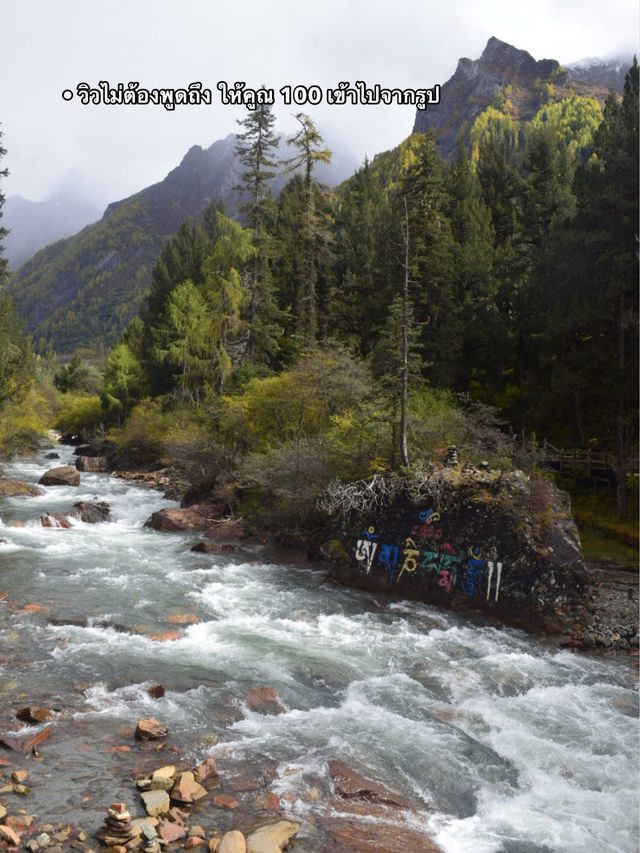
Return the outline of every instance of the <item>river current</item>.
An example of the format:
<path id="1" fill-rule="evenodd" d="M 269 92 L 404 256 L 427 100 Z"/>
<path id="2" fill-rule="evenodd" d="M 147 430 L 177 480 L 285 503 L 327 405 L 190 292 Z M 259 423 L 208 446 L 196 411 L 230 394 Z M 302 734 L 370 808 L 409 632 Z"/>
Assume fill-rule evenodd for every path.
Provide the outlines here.
<path id="1" fill-rule="evenodd" d="M 132 727 L 140 716 L 153 716 L 169 726 L 171 743 L 184 755 L 268 763 L 276 769 L 272 790 L 287 801 L 287 812 L 305 820 L 314 813 L 314 791 L 327 784 L 327 761 L 336 757 L 418 804 L 415 818 L 447 853 L 633 852 L 638 840 L 638 694 L 630 657 L 602 658 L 552 650 L 518 631 L 500 629 L 414 602 L 394 601 L 325 584 L 320 570 L 264 562 L 257 550 L 210 556 L 190 551 L 198 534 L 161 533 L 142 526 L 153 511 L 173 504 L 156 491 L 101 474 L 81 473 L 81 487 L 42 487 L 42 496 L 4 499 L 0 505 L 0 590 L 9 596 L 0 606 L 0 702 L 4 732 L 20 728 L 8 715 L 27 703 L 62 709 L 51 736 L 40 748 L 43 760 L 31 763 L 32 794 L 27 808 L 53 822 L 75 820 L 97 829 L 104 816 L 104 804 L 116 798 L 133 799 L 116 746 L 131 742 Z M 94 525 L 75 521 L 71 529 L 42 528 L 39 518 L 46 510 L 67 514 L 77 500 L 109 502 L 112 520 Z M 4 475 L 36 483 L 46 468 L 73 463 L 72 448 L 56 447 L 61 459 L 52 461 L 40 455 L 4 467 Z M 274 717 L 257 714 L 246 705 L 247 690 L 263 684 L 275 689 L 286 711 Z M 146 689 L 161 683 L 165 697 L 153 699 Z"/>

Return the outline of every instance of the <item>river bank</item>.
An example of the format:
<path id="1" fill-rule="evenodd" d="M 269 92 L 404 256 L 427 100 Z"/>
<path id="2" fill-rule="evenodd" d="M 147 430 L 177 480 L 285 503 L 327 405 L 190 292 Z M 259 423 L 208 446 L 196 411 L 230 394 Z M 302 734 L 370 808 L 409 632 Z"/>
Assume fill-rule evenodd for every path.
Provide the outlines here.
<path id="1" fill-rule="evenodd" d="M 638 618 L 640 604 L 638 567 L 604 560 L 585 560 L 586 586 L 582 601 L 571 606 L 558 608 L 552 612 L 533 609 L 529 611 L 500 613 L 493 620 L 496 625 L 508 625 L 528 632 L 544 643 L 597 654 L 627 653 L 636 656 L 640 641 Z M 255 548 L 261 548 L 267 558 L 290 563 L 310 562 L 326 573 L 326 581 L 340 583 L 339 577 L 334 577 L 335 561 L 328 559 L 316 542 L 310 549 L 303 542 L 293 543 L 293 547 L 284 547 L 271 536 L 265 534 L 234 542 L 233 533 L 239 520 L 226 517 L 220 520 L 232 534 L 224 538 L 228 549 L 248 544 Z M 182 506 L 189 506 L 193 501 L 188 498 L 190 485 L 176 477 L 170 468 L 155 469 L 150 466 L 147 470 L 129 469 L 114 472 L 115 476 L 164 491 L 166 497 L 181 502 Z M 470 616 L 482 619 L 487 617 L 487 613 L 465 608 Z M 218 538 L 212 525 L 208 525 L 213 538 Z M 213 550 L 217 547 L 211 543 L 209 547 Z"/>
<path id="2" fill-rule="evenodd" d="M 26 704 L 52 708 L 56 719 L 28 731 L 52 730 L 35 754 L 4 750 L 0 755 L 13 766 L 1 768 L 8 786 L 16 769 L 28 772 L 29 794 L 0 793 L 9 815 L 32 825 L 19 830 L 21 847 L 47 833 L 55 846 L 94 850 L 110 804 L 124 803 L 133 818 L 145 817 L 138 781 L 167 764 L 186 771 L 212 756 L 219 775 L 205 797 L 191 805 L 185 836 L 174 843 L 184 848 L 192 828 L 201 827 L 206 844 L 233 829 L 248 837 L 258 824 L 272 824 L 281 818 L 300 825 L 290 851 L 417 850 L 457 850 L 471 828 L 475 850 L 507 850 L 495 837 L 520 837 L 508 850 L 528 850 L 557 824 L 564 850 L 594 850 L 585 808 L 597 787 L 602 804 L 596 839 L 609 836 L 609 820 L 629 839 L 635 831 L 618 778 L 598 758 L 598 781 L 592 777 L 593 747 L 617 766 L 633 761 L 633 669 L 626 660 L 573 654 L 534 642 L 523 634 L 405 600 L 393 600 L 328 585 L 319 565 L 272 563 L 257 546 L 243 539 L 237 550 L 206 554 L 190 551 L 200 533 L 161 533 L 143 526 L 154 510 L 176 507 L 148 486 L 141 488 L 98 473 L 81 473 L 79 487 L 41 487 L 42 495 L 5 499 L 0 509 L 5 604 L 0 605 L 0 662 L 2 677 L 2 735 L 20 735 L 15 715 Z M 69 528 L 44 528 L 38 521 L 46 510 L 68 516 L 76 500 L 109 502 L 112 519 L 94 524 L 74 520 Z M 158 742 L 137 742 L 134 729 L 139 717 L 152 717 L 169 726 L 168 738 Z M 249 702 L 252 688 L 267 686 L 274 691 L 279 713 L 262 713 Z M 35 485 L 47 466 L 70 460 L 39 460 L 8 471 Z M 559 814 L 542 793 L 551 778 L 557 794 L 572 806 Z M 559 690 L 568 716 L 548 727 L 549 714 L 557 715 Z M 541 738 L 550 745 L 546 755 L 532 756 L 528 746 Z M 534 838 L 521 810 L 538 815 Z M 580 771 L 570 780 L 563 769 L 570 756 Z M 162 684 L 164 697 L 148 693 Z"/>

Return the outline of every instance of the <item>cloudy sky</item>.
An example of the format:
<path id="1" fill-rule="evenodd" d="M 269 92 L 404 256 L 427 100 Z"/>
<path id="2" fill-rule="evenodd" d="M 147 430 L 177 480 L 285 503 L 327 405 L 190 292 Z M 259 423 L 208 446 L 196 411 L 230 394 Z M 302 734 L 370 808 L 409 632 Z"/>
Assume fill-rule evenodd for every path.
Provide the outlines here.
<path id="1" fill-rule="evenodd" d="M 242 81 L 254 88 L 262 84 L 275 90 L 277 129 L 285 133 L 296 130 L 292 112 L 307 111 L 330 144 L 339 138 L 359 162 L 397 144 L 412 131 L 413 107 L 286 106 L 278 90 L 286 85 L 318 85 L 322 92 L 344 80 L 392 87 L 418 88 L 444 82 L 454 73 L 459 57 L 478 58 L 491 35 L 530 52 L 536 59 L 554 58 L 567 65 L 586 56 L 608 56 L 638 52 L 638 0 L 520 0 L 454 0 L 447 4 L 433 0 L 325 0 L 312 6 L 302 0 L 179 0 L 2 0 L 0 19 L 0 128 L 7 153 L 0 165 L 11 170 L 0 186 L 7 196 L 19 194 L 36 201 L 45 198 L 70 183 L 101 205 L 128 195 L 163 178 L 195 143 L 204 147 L 238 129 L 235 120 L 246 115 L 246 110 L 221 104 L 216 83 Z M 213 92 L 212 106 L 178 106 L 172 113 L 159 105 L 139 106 L 82 105 L 76 96 L 66 101 L 61 94 L 83 82 L 95 87 L 101 79 L 114 86 L 136 80 L 144 88 L 180 88 L 198 80 Z"/>

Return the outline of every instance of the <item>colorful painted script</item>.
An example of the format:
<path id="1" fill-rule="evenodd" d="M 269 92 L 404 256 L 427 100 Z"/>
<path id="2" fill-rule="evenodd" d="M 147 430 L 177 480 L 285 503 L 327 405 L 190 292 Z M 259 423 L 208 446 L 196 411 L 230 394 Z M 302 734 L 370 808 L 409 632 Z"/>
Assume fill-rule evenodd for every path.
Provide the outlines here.
<path id="1" fill-rule="evenodd" d="M 438 584 L 449 594 L 458 584 L 464 594 L 471 596 L 486 582 L 486 601 L 490 599 L 493 591 L 494 601 L 498 601 L 502 577 L 503 563 L 495 559 L 485 559 L 478 547 L 471 547 L 466 554 L 459 554 L 452 544 L 443 540 L 443 530 L 436 525 L 440 520 L 440 513 L 431 509 L 419 513 L 417 522 L 411 529 L 403 545 L 384 543 L 382 533 L 377 533 L 374 525 L 363 529 L 355 547 L 355 559 L 368 574 L 376 566 L 382 567 L 387 572 L 390 582 L 399 582 L 403 575 L 414 576 L 419 573 L 434 573 L 438 580 Z"/>

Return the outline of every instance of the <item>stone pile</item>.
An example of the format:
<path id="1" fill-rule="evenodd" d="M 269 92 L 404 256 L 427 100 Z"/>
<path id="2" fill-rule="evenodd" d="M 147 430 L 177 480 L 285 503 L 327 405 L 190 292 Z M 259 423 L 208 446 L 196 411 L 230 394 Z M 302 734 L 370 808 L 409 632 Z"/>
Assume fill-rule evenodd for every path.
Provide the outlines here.
<path id="1" fill-rule="evenodd" d="M 124 847 L 128 849 L 140 846 L 140 829 L 132 824 L 131 817 L 125 803 L 112 803 L 107 810 L 107 816 L 104 821 L 104 826 L 99 835 L 100 840 L 108 847 Z"/>

